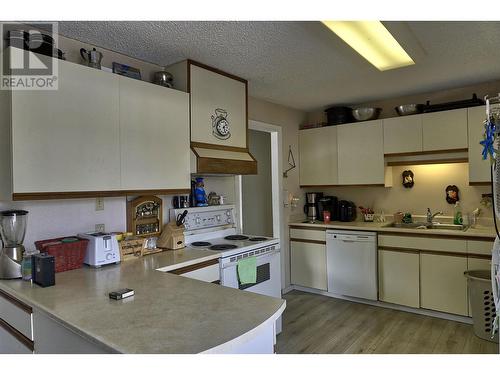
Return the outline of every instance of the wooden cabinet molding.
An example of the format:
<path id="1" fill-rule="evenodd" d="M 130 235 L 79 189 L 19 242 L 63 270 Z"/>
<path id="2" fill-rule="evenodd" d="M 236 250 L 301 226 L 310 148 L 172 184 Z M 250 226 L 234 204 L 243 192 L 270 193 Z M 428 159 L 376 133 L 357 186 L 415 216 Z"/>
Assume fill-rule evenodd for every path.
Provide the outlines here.
<path id="1" fill-rule="evenodd" d="M 209 260 L 204 262 L 198 263 L 180 268 L 170 271 L 167 272 L 170 273 L 177 275 L 180 275 L 197 270 L 210 266 L 220 263 L 218 259 L 212 259 L 214 260 Z"/>
<path id="2" fill-rule="evenodd" d="M 318 244 L 325 244 L 326 246 L 326 241 L 314 240 L 305 239 L 295 238 L 290 238 L 290 241 L 297 242 L 307 243 Z"/>
<path id="3" fill-rule="evenodd" d="M 139 190 L 123 190 L 101 191 L 85 191 L 63 192 L 48 192 L 26 193 L 16 193 L 12 194 L 13 201 L 30 200 L 65 199 L 89 198 L 102 197 L 116 197 L 127 196 L 150 195 L 170 195 L 189 194 L 191 189 L 185 189 L 181 188 L 179 189 Z"/>

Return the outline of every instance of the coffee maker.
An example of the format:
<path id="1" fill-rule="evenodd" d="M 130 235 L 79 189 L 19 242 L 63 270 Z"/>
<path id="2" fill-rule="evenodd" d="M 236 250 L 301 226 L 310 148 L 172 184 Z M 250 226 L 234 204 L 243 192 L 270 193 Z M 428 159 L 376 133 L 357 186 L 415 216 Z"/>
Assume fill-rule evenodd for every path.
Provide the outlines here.
<path id="1" fill-rule="evenodd" d="M 306 193 L 306 203 L 304 206 L 304 213 L 306 214 L 307 218 L 308 221 L 313 222 L 320 220 L 320 216 L 321 214 L 319 210 L 319 201 L 322 197 L 324 193 L 313 192 L 311 193 Z"/>
<path id="2" fill-rule="evenodd" d="M 327 211 L 330 212 L 330 217 L 332 221 L 336 221 L 339 220 L 338 207 L 338 198 L 335 196 L 324 196 L 320 199 L 319 200 L 318 205 L 320 220 L 323 220 L 323 211 Z"/>
<path id="3" fill-rule="evenodd" d="M 22 244 L 26 233 L 27 217 L 28 211 L 19 210 L 0 211 L 0 233 L 3 244 L 3 247 L 0 251 L 0 279 L 13 279 L 22 277 L 21 268 L 21 264 L 23 256 L 25 250 Z"/>

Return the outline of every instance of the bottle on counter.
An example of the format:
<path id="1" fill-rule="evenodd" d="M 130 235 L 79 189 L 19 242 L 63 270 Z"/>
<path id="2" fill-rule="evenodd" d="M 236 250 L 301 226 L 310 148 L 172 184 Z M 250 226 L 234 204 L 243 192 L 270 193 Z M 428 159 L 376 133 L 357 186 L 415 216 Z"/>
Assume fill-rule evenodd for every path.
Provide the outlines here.
<path id="1" fill-rule="evenodd" d="M 462 211 L 459 201 L 457 201 L 454 206 L 454 218 L 453 223 L 457 225 L 461 225 L 463 224 L 463 220 Z"/>
<path id="2" fill-rule="evenodd" d="M 25 250 L 21 264 L 21 267 L 22 279 L 26 281 L 30 281 L 32 278 L 32 256 L 40 253 L 40 251 L 35 249 L 33 250 L 27 250 L 29 249 Z"/>

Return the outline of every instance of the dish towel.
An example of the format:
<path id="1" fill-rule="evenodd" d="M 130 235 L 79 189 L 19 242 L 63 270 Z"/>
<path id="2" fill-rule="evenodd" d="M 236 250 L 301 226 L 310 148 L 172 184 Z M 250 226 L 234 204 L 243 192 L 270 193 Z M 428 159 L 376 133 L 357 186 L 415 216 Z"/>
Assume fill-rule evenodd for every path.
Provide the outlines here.
<path id="1" fill-rule="evenodd" d="M 245 284 L 256 283 L 257 279 L 257 266 L 256 257 L 250 257 L 248 258 L 242 259 L 237 262 L 237 267 L 238 277 L 241 284 Z"/>

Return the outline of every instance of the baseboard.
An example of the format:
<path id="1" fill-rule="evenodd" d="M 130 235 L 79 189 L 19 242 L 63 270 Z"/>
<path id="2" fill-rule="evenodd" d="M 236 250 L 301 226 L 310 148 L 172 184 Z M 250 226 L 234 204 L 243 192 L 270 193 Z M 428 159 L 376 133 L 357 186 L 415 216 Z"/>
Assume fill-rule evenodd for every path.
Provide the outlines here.
<path id="1" fill-rule="evenodd" d="M 282 289 L 282 295 L 286 294 L 292 291 L 293 289 L 294 291 L 294 286 L 290 285 L 286 287 L 287 288 Z"/>
<path id="2" fill-rule="evenodd" d="M 290 291 L 295 290 L 321 295 L 344 300 L 380 307 L 385 308 L 428 316 L 455 321 L 468 324 L 472 324 L 472 318 L 468 317 L 419 308 L 415 308 L 393 304 L 380 301 L 374 301 L 334 294 L 321 290 L 294 285 L 292 285 L 287 288 L 287 293 L 283 289 L 283 294 L 289 293 Z"/>

